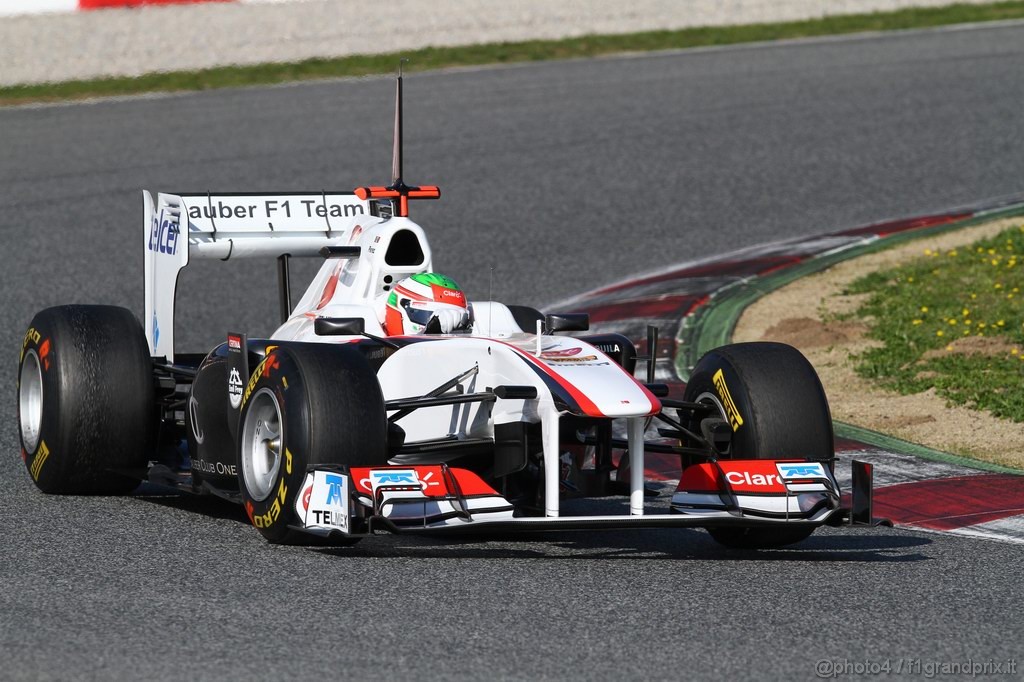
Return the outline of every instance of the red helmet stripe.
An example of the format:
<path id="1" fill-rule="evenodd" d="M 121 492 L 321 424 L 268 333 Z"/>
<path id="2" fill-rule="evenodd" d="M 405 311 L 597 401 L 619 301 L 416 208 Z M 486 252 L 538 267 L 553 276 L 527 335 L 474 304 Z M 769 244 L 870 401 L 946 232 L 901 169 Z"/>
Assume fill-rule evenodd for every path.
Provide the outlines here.
<path id="1" fill-rule="evenodd" d="M 386 332 L 389 336 L 396 335 L 400 335 L 404 334 L 404 327 L 402 314 L 397 310 L 391 306 L 387 306 L 384 326 Z"/>

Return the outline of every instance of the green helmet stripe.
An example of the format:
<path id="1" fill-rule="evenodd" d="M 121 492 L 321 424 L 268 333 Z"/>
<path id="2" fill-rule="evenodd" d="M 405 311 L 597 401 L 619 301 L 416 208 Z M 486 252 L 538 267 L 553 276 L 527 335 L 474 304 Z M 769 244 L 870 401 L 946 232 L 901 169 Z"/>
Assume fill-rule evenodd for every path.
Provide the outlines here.
<path id="1" fill-rule="evenodd" d="M 435 273 L 421 273 L 412 275 L 412 279 L 418 283 L 425 285 L 435 285 L 455 290 L 461 290 L 456 282 L 450 278 L 444 275 Z"/>

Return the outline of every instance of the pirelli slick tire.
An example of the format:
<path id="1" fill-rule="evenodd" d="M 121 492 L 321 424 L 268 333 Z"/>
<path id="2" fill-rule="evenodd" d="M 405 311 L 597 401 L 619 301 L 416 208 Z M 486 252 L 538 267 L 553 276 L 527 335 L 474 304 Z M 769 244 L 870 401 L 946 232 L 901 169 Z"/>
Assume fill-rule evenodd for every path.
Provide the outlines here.
<path id="1" fill-rule="evenodd" d="M 34 317 L 22 343 L 18 379 L 18 416 L 23 458 L 34 483 L 43 492 L 57 494 L 117 494 L 129 492 L 138 485 L 154 447 L 157 423 L 151 358 L 143 330 L 133 314 L 122 307 L 71 305 L 44 309 Z"/>
<path id="2" fill-rule="evenodd" d="M 728 456 L 737 459 L 803 458 L 830 462 L 834 454 L 834 440 L 830 412 L 825 392 L 813 367 L 797 349 L 784 344 L 763 342 L 728 345 L 708 352 L 697 364 L 686 387 L 684 400 L 715 404 L 719 416 L 729 422 L 734 430 Z M 801 541 L 811 535 L 814 528 L 708 528 L 715 541 L 730 547 L 749 548 L 779 547 Z"/>
<path id="3" fill-rule="evenodd" d="M 383 396 L 375 373 L 361 354 L 342 345 L 312 344 L 289 344 L 278 347 L 267 354 L 250 377 L 242 397 L 237 456 L 239 486 L 245 508 L 253 524 L 269 542 L 284 544 L 317 544 L 314 537 L 288 527 L 301 525 L 296 506 L 296 500 L 309 466 L 319 464 L 373 466 L 387 463 L 387 423 Z"/>

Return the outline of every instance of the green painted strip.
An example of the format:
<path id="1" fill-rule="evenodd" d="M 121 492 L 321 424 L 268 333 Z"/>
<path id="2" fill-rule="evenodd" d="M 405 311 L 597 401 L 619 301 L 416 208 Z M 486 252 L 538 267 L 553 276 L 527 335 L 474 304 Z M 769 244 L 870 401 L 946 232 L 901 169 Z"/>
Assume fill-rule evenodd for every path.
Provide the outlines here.
<path id="1" fill-rule="evenodd" d="M 925 459 L 998 473 L 1024 475 L 1024 471 L 974 459 L 951 454 L 890 436 L 864 428 L 840 422 L 834 422 L 835 434 L 840 437 L 860 441 L 876 447 L 894 452 L 913 455 Z"/>
<path id="2" fill-rule="evenodd" d="M 824 270 L 838 263 L 871 253 L 883 250 L 917 239 L 962 229 L 993 220 L 1024 215 L 1024 203 L 976 212 L 972 217 L 944 224 L 897 233 L 880 238 L 868 238 L 843 250 L 809 258 L 803 262 L 763 277 L 753 277 L 713 293 L 710 301 L 684 320 L 678 339 L 676 366 L 679 376 L 686 379 L 691 369 L 707 351 L 731 342 L 738 320 L 744 310 L 760 298 L 798 279 Z M 1024 473 L 1019 470 L 939 451 L 856 426 L 834 422 L 837 435 L 927 459 L 951 463 L 982 470 L 1006 473 Z"/>
<path id="3" fill-rule="evenodd" d="M 760 298 L 800 278 L 825 270 L 838 263 L 914 240 L 961 229 L 993 220 L 1024 215 L 1024 204 L 1015 204 L 1006 207 L 980 212 L 963 220 L 892 234 L 882 238 L 868 238 L 841 251 L 810 258 L 803 262 L 763 277 L 753 277 L 713 294 L 711 301 L 685 320 L 677 340 L 679 349 L 676 360 L 676 367 L 680 377 L 687 378 L 692 368 L 705 352 L 730 342 L 737 322 L 743 311 Z"/>
<path id="4" fill-rule="evenodd" d="M 557 40 L 539 40 L 446 47 L 430 47 L 398 53 L 357 55 L 335 58 L 317 58 L 294 62 L 221 67 L 202 70 L 152 73 L 137 77 L 123 77 L 0 87 L 0 105 L 136 94 L 150 92 L 190 91 L 269 84 L 307 80 L 393 73 L 400 57 L 410 58 L 406 72 L 467 66 L 581 58 L 637 52 L 648 52 L 868 32 L 906 30 L 980 22 L 1009 21 L 1024 18 L 1024 1 L 1013 0 L 988 4 L 953 4 L 936 7 L 913 7 L 887 12 L 831 16 L 801 21 L 725 26 L 709 26 L 675 30 L 612 35 L 593 35 Z"/>

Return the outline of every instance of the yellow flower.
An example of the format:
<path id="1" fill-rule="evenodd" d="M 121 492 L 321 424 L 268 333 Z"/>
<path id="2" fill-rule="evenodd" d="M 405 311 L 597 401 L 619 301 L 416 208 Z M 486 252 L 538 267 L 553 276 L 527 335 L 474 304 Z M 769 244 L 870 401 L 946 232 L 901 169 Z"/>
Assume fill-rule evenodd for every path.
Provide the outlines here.
<path id="1" fill-rule="evenodd" d="M 977 325 L 980 328 L 978 329 L 982 329 L 986 327 L 986 323 L 982 322 L 979 321 Z"/>
<path id="2" fill-rule="evenodd" d="M 916 319 L 912 320 L 912 322 L 913 325 L 918 325 L 922 324 L 922 320 L 920 319 Z"/>
<path id="3" fill-rule="evenodd" d="M 932 255 L 932 250 L 930 249 L 925 249 L 924 251 L 924 255 L 928 256 Z"/>
<path id="4" fill-rule="evenodd" d="M 1005 325 L 1005 321 L 1001 319 L 995 324 L 1000 327 L 1006 326 Z"/>
<path id="5" fill-rule="evenodd" d="M 1017 347 L 1013 347 L 1011 350 L 1011 354 L 1013 355 L 1017 355 L 1019 353 L 1019 349 Z"/>
<path id="6" fill-rule="evenodd" d="M 992 259 L 991 261 L 990 259 L 990 264 L 993 266 L 998 266 L 998 260 L 994 259 Z"/>
<path id="7" fill-rule="evenodd" d="M 922 306 L 919 310 L 923 313 L 927 313 L 928 311 L 928 307 L 926 306 Z"/>
<path id="8" fill-rule="evenodd" d="M 996 252 L 996 250 L 991 248 L 987 250 L 987 253 L 990 255 L 994 255 Z"/>
<path id="9" fill-rule="evenodd" d="M 970 296 L 972 300 L 976 299 L 977 298 L 977 294 L 975 293 L 971 293 Z"/>
<path id="10" fill-rule="evenodd" d="M 1019 293 L 1019 288 L 1017 287 L 1013 287 L 1011 291 L 1014 293 Z"/>
<path id="11" fill-rule="evenodd" d="M 968 329 L 964 329 L 963 334 L 965 336 L 969 335 L 970 334 L 970 330 Z"/>
<path id="12" fill-rule="evenodd" d="M 953 346 L 951 345 L 947 345 L 946 347 L 946 351 L 951 351 L 953 350 Z"/>
<path id="13" fill-rule="evenodd" d="M 910 275 L 907 279 L 908 284 L 909 283 L 912 283 L 914 280 L 915 279 L 911 276 Z"/>
<path id="14" fill-rule="evenodd" d="M 1002 284 L 1000 283 L 995 283 L 994 286 L 995 289 L 1000 289 L 1002 288 Z"/>
<path id="15" fill-rule="evenodd" d="M 958 324 L 958 320 L 955 318 L 950 318 L 947 322 L 951 325 L 956 325 Z"/>
<path id="16" fill-rule="evenodd" d="M 966 317 L 969 316 L 970 312 L 969 309 L 965 308 L 963 308 L 962 312 L 962 316 Z"/>
<path id="17" fill-rule="evenodd" d="M 969 325 L 971 324 L 971 320 L 969 319 L 965 319 L 964 322 L 965 325 Z"/>
<path id="18" fill-rule="evenodd" d="M 936 332 L 936 336 L 940 337 L 944 336 L 944 332 L 942 330 L 939 330 Z"/>

